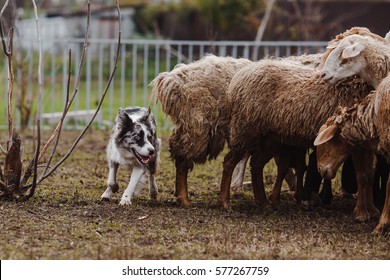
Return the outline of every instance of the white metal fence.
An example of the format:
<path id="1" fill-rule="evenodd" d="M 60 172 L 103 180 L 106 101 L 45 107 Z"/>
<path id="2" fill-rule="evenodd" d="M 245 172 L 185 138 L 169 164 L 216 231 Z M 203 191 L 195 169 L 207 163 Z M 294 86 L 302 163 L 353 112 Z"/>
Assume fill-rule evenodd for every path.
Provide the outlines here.
<path id="1" fill-rule="evenodd" d="M 222 56 L 242 57 L 255 60 L 271 56 L 277 57 L 322 52 L 326 46 L 327 42 L 262 42 L 236 41 L 183 41 L 161 40 L 122 40 L 118 67 L 115 77 L 104 102 L 101 113 L 96 121 L 96 126 L 100 127 L 111 124 L 118 108 L 132 105 L 147 106 L 151 104 L 149 83 L 159 72 L 171 70 L 177 63 L 188 63 L 198 59 L 209 53 Z M 82 70 L 82 80 L 79 86 L 79 93 L 71 109 L 73 113 L 67 124 L 67 128 L 77 128 L 90 117 L 91 113 L 95 108 L 103 90 L 109 74 L 113 67 L 117 41 L 106 39 L 90 39 L 85 64 Z M 68 72 L 68 51 L 72 50 L 72 78 L 76 76 L 84 39 L 68 39 L 43 42 L 51 47 L 44 47 L 43 64 L 44 97 L 43 102 L 43 118 L 49 126 L 55 119 L 55 113 L 61 111 L 66 100 Z M 36 100 L 37 82 L 37 51 L 31 48 L 16 54 L 15 82 L 14 93 L 16 104 L 23 99 L 26 104 L 31 100 Z M 7 67 L 4 60 L 0 60 L 0 65 L 4 64 L 0 71 L 0 85 L 3 85 L 3 95 L 0 107 L 0 126 L 4 128 L 7 124 L 6 116 L 7 92 Z M 154 107 L 156 117 L 160 128 L 169 128 L 169 122 L 159 108 Z M 21 123 L 21 113 L 15 104 L 15 123 Z M 15 51 L 19 43 L 15 42 Z M 25 98 L 21 98 L 23 91 Z"/>

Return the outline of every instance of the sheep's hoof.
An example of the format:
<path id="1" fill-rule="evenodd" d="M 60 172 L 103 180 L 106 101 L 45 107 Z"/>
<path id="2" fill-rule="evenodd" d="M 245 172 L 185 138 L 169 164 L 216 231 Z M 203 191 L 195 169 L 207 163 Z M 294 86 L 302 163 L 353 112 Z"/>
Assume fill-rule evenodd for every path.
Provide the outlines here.
<path id="1" fill-rule="evenodd" d="M 312 209 L 312 205 L 310 201 L 301 201 L 301 209 L 307 211 L 311 211 Z"/>
<path id="2" fill-rule="evenodd" d="M 177 198 L 177 201 L 180 207 L 190 207 L 192 204 L 190 200 L 189 199 Z"/>
<path id="3" fill-rule="evenodd" d="M 272 209 L 277 211 L 281 209 L 281 202 L 279 201 L 275 202 L 277 201 L 272 201 L 271 203 Z"/>
<path id="4" fill-rule="evenodd" d="M 382 235 L 387 232 L 390 226 L 390 222 L 384 223 L 379 222 L 379 223 L 375 228 L 372 233 L 372 235 Z"/>
<path id="5" fill-rule="evenodd" d="M 271 203 L 267 200 L 263 200 L 265 201 L 257 201 L 255 202 L 262 211 L 267 211 L 272 209 Z"/>
<path id="6" fill-rule="evenodd" d="M 269 199 L 271 203 L 272 209 L 276 210 L 280 210 L 281 206 L 281 204 L 280 197 L 276 198 L 275 198 L 271 195 Z"/>
<path id="7" fill-rule="evenodd" d="M 231 206 L 229 201 L 221 201 L 221 205 L 224 209 L 229 210 L 231 209 Z"/>
<path id="8" fill-rule="evenodd" d="M 380 211 L 373 205 L 372 204 L 369 208 L 370 217 L 372 218 L 375 217 L 379 217 L 380 215 Z"/>
<path id="9" fill-rule="evenodd" d="M 370 218 L 370 213 L 366 210 L 361 209 L 357 208 L 356 207 L 354 211 L 355 219 L 358 222 L 365 222 L 369 220 Z"/>

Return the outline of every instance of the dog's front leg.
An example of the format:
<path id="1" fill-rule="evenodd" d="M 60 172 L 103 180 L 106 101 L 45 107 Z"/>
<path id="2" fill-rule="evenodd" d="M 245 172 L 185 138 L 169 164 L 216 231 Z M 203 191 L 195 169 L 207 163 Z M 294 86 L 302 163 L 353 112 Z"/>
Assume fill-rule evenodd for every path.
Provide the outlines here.
<path id="1" fill-rule="evenodd" d="M 137 166 L 134 166 L 131 176 L 128 186 L 122 196 L 120 203 L 120 205 L 130 205 L 131 203 L 131 199 L 134 193 L 139 182 L 143 175 L 144 175 L 145 171 L 144 169 L 136 165 Z"/>
<path id="2" fill-rule="evenodd" d="M 112 194 L 113 193 L 117 192 L 119 189 L 119 187 L 116 181 L 116 176 L 119 165 L 119 163 L 109 160 L 109 171 L 108 178 L 107 182 L 108 186 L 104 193 L 102 194 L 101 199 L 104 200 L 108 200 Z"/>

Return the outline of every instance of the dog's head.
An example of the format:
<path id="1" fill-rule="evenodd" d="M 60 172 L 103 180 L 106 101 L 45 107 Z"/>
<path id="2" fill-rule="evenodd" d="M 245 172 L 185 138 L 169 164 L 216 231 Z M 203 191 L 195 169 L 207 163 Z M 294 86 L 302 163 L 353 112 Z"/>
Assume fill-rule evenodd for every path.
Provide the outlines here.
<path id="1" fill-rule="evenodd" d="M 151 161 L 156 159 L 156 155 L 158 152 L 158 141 L 156 133 L 156 125 L 155 120 L 151 112 L 150 108 L 148 109 L 140 107 L 129 107 L 124 109 L 119 108 L 113 133 L 114 141 L 119 149 L 128 151 L 133 154 L 140 164 L 147 164 Z"/>

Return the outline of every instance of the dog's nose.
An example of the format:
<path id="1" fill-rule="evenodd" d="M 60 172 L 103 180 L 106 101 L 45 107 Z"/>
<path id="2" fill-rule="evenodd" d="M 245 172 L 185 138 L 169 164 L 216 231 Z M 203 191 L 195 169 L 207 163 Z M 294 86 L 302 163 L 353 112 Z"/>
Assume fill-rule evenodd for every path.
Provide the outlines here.
<path id="1" fill-rule="evenodd" d="M 155 151 L 154 149 L 149 149 L 149 155 L 154 155 Z"/>

